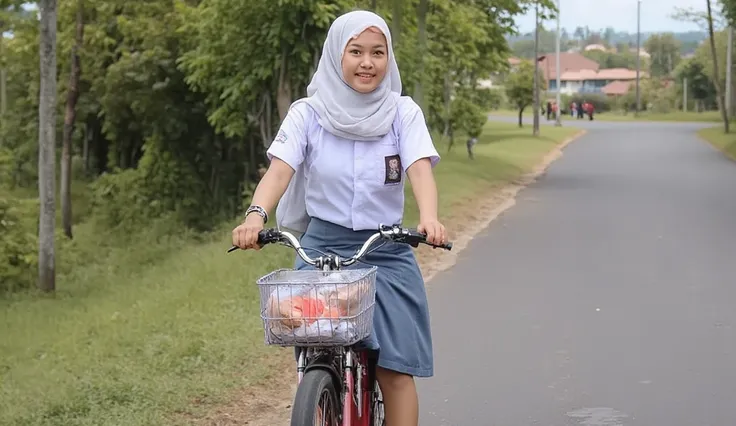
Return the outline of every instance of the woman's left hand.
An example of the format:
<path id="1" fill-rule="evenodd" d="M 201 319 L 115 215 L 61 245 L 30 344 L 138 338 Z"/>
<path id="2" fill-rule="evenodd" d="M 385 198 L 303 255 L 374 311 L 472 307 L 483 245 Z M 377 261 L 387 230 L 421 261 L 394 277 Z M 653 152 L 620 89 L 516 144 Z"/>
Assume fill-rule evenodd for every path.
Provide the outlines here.
<path id="1" fill-rule="evenodd" d="M 420 222 L 416 230 L 426 235 L 427 242 L 434 245 L 441 245 L 446 243 L 447 239 L 445 233 L 445 227 L 436 219 L 432 219 L 426 220 L 420 219 Z"/>

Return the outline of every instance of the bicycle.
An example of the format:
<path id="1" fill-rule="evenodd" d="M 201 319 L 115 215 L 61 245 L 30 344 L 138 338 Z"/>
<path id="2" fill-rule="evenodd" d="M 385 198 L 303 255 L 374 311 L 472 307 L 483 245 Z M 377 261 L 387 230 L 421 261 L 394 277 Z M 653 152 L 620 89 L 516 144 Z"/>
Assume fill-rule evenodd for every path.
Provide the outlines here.
<path id="1" fill-rule="evenodd" d="M 260 278 L 257 282 L 260 292 L 260 311 L 264 326 L 265 344 L 296 347 L 298 385 L 292 409 L 291 426 L 321 425 L 326 426 L 384 426 L 382 395 L 375 374 L 377 359 L 371 351 L 361 349 L 356 344 L 371 335 L 375 297 L 375 283 L 377 267 L 342 269 L 354 264 L 370 252 L 371 247 L 378 239 L 408 244 L 416 248 L 420 243 L 448 250 L 452 250 L 452 243 L 434 245 L 426 241 L 426 236 L 416 230 L 395 225 L 380 225 L 377 232 L 368 238 L 356 254 L 347 259 L 317 251 L 322 255 L 315 259 L 308 256 L 297 238 L 287 231 L 268 229 L 259 232 L 258 241 L 260 246 L 279 242 L 294 249 L 304 261 L 316 268 L 304 270 L 279 269 Z M 280 290 L 287 291 L 290 296 L 285 299 L 280 299 Z M 239 248 L 233 245 L 227 253 Z"/>

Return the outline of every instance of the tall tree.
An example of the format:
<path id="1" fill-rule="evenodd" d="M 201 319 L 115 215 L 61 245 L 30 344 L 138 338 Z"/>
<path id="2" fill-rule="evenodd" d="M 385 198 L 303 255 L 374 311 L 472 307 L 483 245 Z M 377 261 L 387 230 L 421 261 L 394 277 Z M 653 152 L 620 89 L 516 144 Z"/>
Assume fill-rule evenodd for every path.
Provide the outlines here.
<path id="1" fill-rule="evenodd" d="M 712 106 L 716 101 L 715 87 L 712 80 L 708 75 L 703 64 L 696 56 L 685 60 L 679 65 L 675 72 L 676 80 L 682 83 L 686 78 L 687 84 L 687 92 L 688 99 L 694 102 L 696 106 L 696 110 L 701 111 L 707 106 Z"/>
<path id="2" fill-rule="evenodd" d="M 427 49 L 426 21 L 428 12 L 429 0 L 420 0 L 417 9 L 417 74 L 418 78 L 414 88 L 414 92 L 413 97 L 416 103 L 421 107 L 425 114 L 427 113 L 427 106 L 424 97 L 424 85 L 425 65 L 426 61 L 425 57 Z"/>
<path id="3" fill-rule="evenodd" d="M 583 39 L 584 41 L 585 35 L 585 31 L 583 27 L 579 26 L 575 29 L 574 33 L 574 37 L 578 40 L 582 42 Z"/>
<path id="4" fill-rule="evenodd" d="M 679 42 L 672 33 L 666 33 L 662 34 L 655 34 L 649 37 L 644 43 L 644 48 L 650 55 L 650 73 L 652 77 L 662 77 L 669 76 L 679 63 L 681 58 L 680 51 L 681 47 Z"/>
<path id="5" fill-rule="evenodd" d="M 736 21 L 736 0 L 720 0 L 722 8 L 722 12 L 724 16 L 730 25 L 733 25 Z"/>
<path id="6" fill-rule="evenodd" d="M 14 21 L 17 19 L 18 15 L 22 14 L 22 6 L 23 2 L 20 0 L 0 0 L 0 124 L 7 111 L 7 71 L 5 65 L 1 62 L 5 59 L 4 49 L 6 41 L 4 34 L 7 31 L 12 30 Z M 2 142 L 0 139 L 0 146 Z"/>
<path id="7" fill-rule="evenodd" d="M 518 123 L 519 127 L 523 127 L 523 112 L 527 106 L 533 105 L 534 99 L 534 66 L 532 62 L 523 60 L 515 70 L 511 72 L 504 83 L 507 97 L 510 103 L 516 106 L 518 113 Z M 544 79 L 541 75 L 541 69 L 539 72 L 538 86 L 540 92 L 546 90 L 546 83 Z M 539 108 L 539 104 L 532 107 Z"/>
<path id="8" fill-rule="evenodd" d="M 404 0 L 392 0 L 392 10 L 391 29 L 392 41 L 394 45 L 399 45 L 401 42 L 401 38 L 403 14 Z"/>
<path id="9" fill-rule="evenodd" d="M 69 80 L 64 123 L 62 153 L 61 174 L 61 195 L 62 223 L 65 235 L 69 238 L 72 238 L 72 208 L 71 195 L 72 165 L 71 144 L 76 116 L 76 107 L 79 96 L 79 84 L 81 69 L 79 51 L 82 47 L 84 28 L 84 0 L 77 0 L 77 6 L 75 32 L 75 43 L 72 49 L 71 60 L 71 70 Z"/>
<path id="10" fill-rule="evenodd" d="M 729 134 L 729 121 L 728 114 L 725 108 L 724 90 L 720 82 L 717 52 L 715 44 L 715 41 L 713 25 L 713 17 L 711 7 L 711 0 L 706 0 L 707 8 L 707 15 L 709 38 L 713 60 L 713 66 L 714 82 L 716 89 L 719 109 L 721 113 L 724 125 L 724 132 Z"/>
<path id="11" fill-rule="evenodd" d="M 606 43 L 609 47 L 613 45 L 613 40 L 615 35 L 615 31 L 614 28 L 609 26 L 605 28 L 603 38 Z"/>
<path id="12" fill-rule="evenodd" d="M 56 98 L 56 61 L 57 4 L 56 0 L 42 0 L 38 3 L 40 11 L 40 62 L 39 121 L 39 142 L 38 177 L 40 208 L 39 237 L 39 288 L 44 291 L 51 292 L 55 290 L 55 257 L 54 242 L 55 220 L 55 156 L 56 114 L 55 110 Z"/>

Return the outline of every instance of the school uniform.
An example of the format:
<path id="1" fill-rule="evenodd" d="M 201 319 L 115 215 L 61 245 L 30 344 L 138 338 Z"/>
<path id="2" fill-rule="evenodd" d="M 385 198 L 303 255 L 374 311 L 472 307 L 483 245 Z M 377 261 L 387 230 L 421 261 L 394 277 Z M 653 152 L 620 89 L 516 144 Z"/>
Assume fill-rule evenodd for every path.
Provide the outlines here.
<path id="1" fill-rule="evenodd" d="M 300 241 L 304 247 L 338 254 L 342 257 L 350 257 L 383 224 L 401 223 L 403 218 L 406 169 L 419 159 L 429 158 L 433 166 L 441 159 L 433 144 L 421 110 L 410 97 L 400 97 L 391 131 L 374 141 L 350 140 L 326 131 L 320 123 L 318 113 L 306 103 L 296 104 L 290 109 L 267 153 L 269 159 L 279 158 L 296 170 L 303 166 L 303 184 L 309 223 Z M 378 365 L 384 368 L 419 377 L 433 376 L 433 358 L 429 311 L 425 287 L 412 247 L 405 244 L 378 241 L 373 248 L 380 246 L 350 268 L 362 268 L 366 264 L 378 266 L 376 281 L 376 302 L 372 335 L 361 346 L 379 351 Z M 297 256 L 296 269 L 314 268 Z"/>

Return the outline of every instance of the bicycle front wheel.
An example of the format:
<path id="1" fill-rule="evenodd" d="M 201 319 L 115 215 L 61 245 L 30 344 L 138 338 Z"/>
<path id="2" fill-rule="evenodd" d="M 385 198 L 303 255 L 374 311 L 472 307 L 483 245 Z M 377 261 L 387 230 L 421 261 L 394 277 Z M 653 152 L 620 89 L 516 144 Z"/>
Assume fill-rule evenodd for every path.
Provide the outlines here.
<path id="1" fill-rule="evenodd" d="M 298 386 L 292 410 L 291 426 L 339 426 L 339 414 L 341 411 L 338 401 L 339 401 L 336 389 L 331 374 L 327 371 L 320 369 L 315 369 L 306 372 Z"/>

